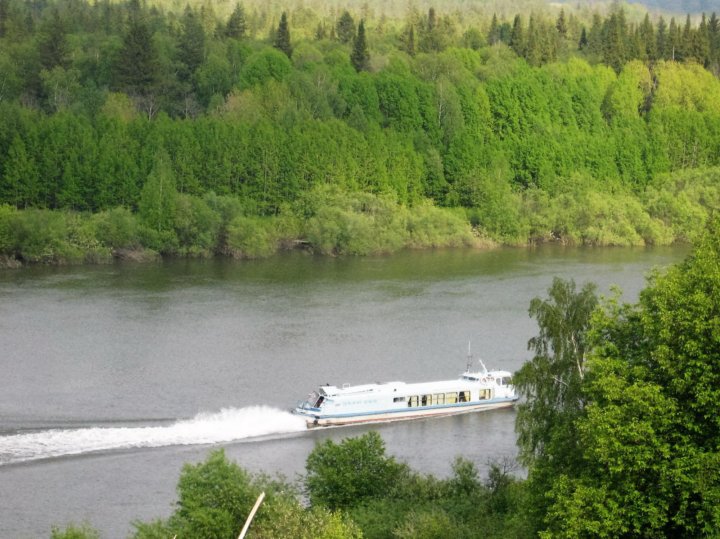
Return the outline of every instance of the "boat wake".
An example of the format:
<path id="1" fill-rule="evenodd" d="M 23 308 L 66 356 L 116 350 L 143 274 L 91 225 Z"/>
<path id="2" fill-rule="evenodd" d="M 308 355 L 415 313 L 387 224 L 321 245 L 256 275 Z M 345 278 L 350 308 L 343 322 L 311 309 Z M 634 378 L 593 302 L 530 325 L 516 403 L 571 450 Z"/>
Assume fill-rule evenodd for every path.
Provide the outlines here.
<path id="1" fill-rule="evenodd" d="M 35 432 L 0 436 L 0 465 L 48 458 L 83 454 L 91 452 L 135 448 L 152 448 L 176 445 L 210 444 L 305 431 L 307 427 L 303 418 L 275 408 L 263 406 L 239 408 L 227 408 L 215 413 L 201 413 L 191 419 L 178 421 L 170 425 L 129 427 L 93 427 L 74 429 L 54 429 Z"/>

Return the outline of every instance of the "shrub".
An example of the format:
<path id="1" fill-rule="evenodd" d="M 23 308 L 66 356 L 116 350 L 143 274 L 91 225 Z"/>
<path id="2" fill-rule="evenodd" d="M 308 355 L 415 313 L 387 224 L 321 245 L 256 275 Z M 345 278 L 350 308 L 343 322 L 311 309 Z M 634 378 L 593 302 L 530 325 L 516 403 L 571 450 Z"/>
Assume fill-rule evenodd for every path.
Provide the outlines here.
<path id="1" fill-rule="evenodd" d="M 229 223 L 227 233 L 227 248 L 233 256 L 245 258 L 260 258 L 270 256 L 277 251 L 278 239 L 272 218 L 237 216 Z"/>

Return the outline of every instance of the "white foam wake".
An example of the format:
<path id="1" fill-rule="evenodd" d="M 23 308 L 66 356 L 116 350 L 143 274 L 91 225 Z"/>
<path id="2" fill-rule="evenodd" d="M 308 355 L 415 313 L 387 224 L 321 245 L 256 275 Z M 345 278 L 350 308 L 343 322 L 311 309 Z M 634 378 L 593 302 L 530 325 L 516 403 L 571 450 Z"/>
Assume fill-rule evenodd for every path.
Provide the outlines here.
<path id="1" fill-rule="evenodd" d="M 0 436 L 0 465 L 38 459 L 81 454 L 89 452 L 119 449 L 219 443 L 277 434 L 283 434 L 303 431 L 307 428 L 304 419 L 279 409 L 263 406 L 239 408 L 230 408 L 214 413 L 201 413 L 189 420 L 181 420 L 169 426 L 123 427 L 95 427 L 75 429 L 57 429 L 5 436 Z"/>

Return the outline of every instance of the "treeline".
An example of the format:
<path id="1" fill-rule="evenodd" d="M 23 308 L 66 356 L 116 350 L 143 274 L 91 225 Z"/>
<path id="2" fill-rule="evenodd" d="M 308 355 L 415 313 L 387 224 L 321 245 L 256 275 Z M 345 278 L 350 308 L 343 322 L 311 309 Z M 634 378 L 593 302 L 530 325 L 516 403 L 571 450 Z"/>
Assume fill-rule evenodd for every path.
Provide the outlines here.
<path id="1" fill-rule="evenodd" d="M 587 32 L 587 52 L 575 51 L 562 62 L 532 61 L 534 36 L 570 46 L 581 27 L 578 17 L 561 15 L 554 23 L 532 28 L 489 20 L 487 29 L 459 26 L 455 16 L 411 11 L 404 21 L 361 20 L 344 11 L 332 23 L 301 9 L 275 23 L 267 12 L 248 14 L 239 3 L 226 18 L 218 18 L 209 6 L 176 14 L 138 4 L 61 2 L 44 5 L 0 0 L 0 204 L 31 212 L 2 227 L 11 234 L 0 253 L 19 260 L 63 260 L 65 256 L 27 254 L 21 219 L 35 223 L 44 210 L 62 210 L 50 222 L 96 222 L 85 214 L 130 211 L 139 231 L 127 243 L 168 254 L 227 253 L 227 226 L 239 215 L 256 223 L 268 217 L 302 222 L 290 231 L 264 237 L 283 239 L 257 252 L 274 252 L 275 246 L 301 243 L 322 252 L 381 252 L 416 243 L 406 238 L 356 249 L 314 242 L 306 224 L 314 215 L 308 196 L 335 190 L 340 201 L 373 196 L 401 212 L 429 207 L 459 209 L 476 235 L 507 243 L 549 240 L 598 244 L 667 243 L 697 233 L 668 214 L 655 211 L 650 198 L 674 196 L 678 184 L 665 175 L 720 165 L 720 82 L 699 63 L 624 56 L 617 65 L 595 63 L 595 29 Z M 622 45 L 642 28 L 626 24 L 620 8 L 598 23 L 600 40 Z M 717 198 L 717 186 L 708 180 L 705 196 L 688 195 L 683 215 L 703 215 Z M 46 245 L 65 235 L 91 259 L 97 258 L 81 234 L 65 232 L 46 237 Z M 715 35 L 716 17 L 695 27 L 686 24 L 681 36 Z M 114 239 L 91 234 L 106 249 L 117 250 Z M 629 226 L 617 226 L 617 212 L 631 214 Z M 233 211 L 216 208 L 211 201 L 228 199 Z M 266 26 L 273 32 L 262 40 L 251 35 Z M 299 22 L 309 37 L 291 37 Z M 365 219 L 369 214 L 358 205 L 349 204 Z M 686 182 L 683 188 L 695 193 L 700 187 Z M 205 231 L 187 233 L 189 222 Z M 685 177 L 710 178 L 713 171 Z M 348 211 L 342 201 L 334 215 Z M 596 232 L 614 226 L 618 233 Z"/>
<path id="2" fill-rule="evenodd" d="M 641 22 L 630 22 L 623 8 L 614 9 L 604 18 L 597 12 L 593 13 L 591 22 L 587 23 L 562 9 L 555 20 L 532 14 L 526 19 L 521 15 L 516 15 L 512 21 L 501 21 L 494 15 L 487 36 L 487 42 L 491 44 L 504 42 L 532 65 L 540 65 L 566 56 L 570 50 L 575 48 L 591 61 L 600 61 L 620 73 L 627 61 L 638 60 L 651 64 L 664 60 L 696 62 L 717 74 L 720 69 L 720 20 L 714 12 L 708 17 L 703 13 L 699 22 L 694 24 L 689 14 L 679 23 L 673 16 L 667 21 L 662 15 L 654 22 L 647 13 Z"/>
<path id="3" fill-rule="evenodd" d="M 332 188 L 318 187 L 274 217 L 265 217 L 247 213 L 238 198 L 209 193 L 203 197 L 177 193 L 161 161 L 144 186 L 137 214 L 122 206 L 92 214 L 38 209 L 18 210 L 12 206 L 0 205 L 0 266 L 17 267 L 21 262 L 55 264 L 108 262 L 115 258 L 141 261 L 154 259 L 158 255 L 205 257 L 220 255 L 242 258 L 268 257 L 284 249 L 307 248 L 318 254 L 339 255 L 359 255 L 391 253 L 403 248 L 416 248 L 476 246 L 491 242 L 473 230 L 462 212 L 436 207 L 429 203 L 417 204 L 410 208 L 398 205 L 393 198 L 357 192 L 349 193 Z"/>
<path id="4" fill-rule="evenodd" d="M 224 539 L 236 536 L 261 490 L 268 494 L 247 536 L 258 538 L 356 538 L 379 539 L 533 537 L 716 537 L 720 531 L 720 421 L 720 303 L 720 219 L 711 219 L 686 261 L 651 277 L 636 304 L 620 304 L 617 297 L 601 300 L 590 282 L 578 289 L 573 281 L 554 279 L 546 298 L 534 298 L 528 312 L 538 323 L 538 334 L 527 343 L 534 356 L 512 378 L 522 397 L 516 419 L 520 460 L 527 467 L 527 479 L 517 479 L 510 461 L 492 463 L 487 478 L 481 481 L 473 462 L 457 458 L 450 478 L 440 479 L 417 473 L 385 453 L 383 441 L 376 432 L 341 442 L 320 441 L 306 459 L 306 473 L 295 487 L 282 480 L 251 476 L 227 460 L 221 450 L 211 453 L 204 463 L 184 466 L 178 486 L 178 502 L 170 518 L 135 525 L 134 538 L 197 537 Z M 53 531 L 53 539 L 76 539 L 100 537 L 93 529 L 73 527 Z"/>
<path id="5" fill-rule="evenodd" d="M 284 205 L 276 216 L 260 216 L 246 210 L 239 198 L 210 192 L 202 197 L 178 193 L 162 160 L 144 186 L 137 213 L 121 206 L 91 214 L 33 208 L 18 211 L 14 206 L 0 205 L 0 266 L 16 267 L 23 263 L 55 264 L 108 262 L 116 258 L 150 261 L 159 255 L 205 257 L 220 255 L 241 258 L 268 257 L 283 249 L 304 248 L 320 254 L 339 255 L 360 255 L 390 253 L 406 248 L 485 246 L 501 241 L 511 244 L 554 242 L 594 246 L 625 245 L 661 245 L 693 241 L 714 209 L 720 207 L 720 169 L 685 172 L 662 178 L 638 197 L 624 193 L 599 193 L 579 184 L 554 197 L 536 188 L 521 193 L 501 192 L 481 209 L 440 208 L 427 201 L 408 206 L 398 204 L 394 196 L 344 191 L 331 186 L 317 186 L 293 203 Z"/>

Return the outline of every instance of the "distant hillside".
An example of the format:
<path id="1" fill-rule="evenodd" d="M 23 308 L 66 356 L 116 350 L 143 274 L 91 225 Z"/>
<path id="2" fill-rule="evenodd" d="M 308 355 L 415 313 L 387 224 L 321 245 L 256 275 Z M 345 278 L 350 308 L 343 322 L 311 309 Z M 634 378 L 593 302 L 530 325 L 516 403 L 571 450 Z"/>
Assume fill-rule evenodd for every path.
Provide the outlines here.
<path id="1" fill-rule="evenodd" d="M 646 1 L 636 3 L 646 6 L 650 10 L 660 10 L 679 13 L 703 13 L 720 12 L 720 0 L 644 0 Z"/>
<path id="2" fill-rule="evenodd" d="M 644 10 L 645 9 L 652 12 L 664 12 L 678 14 L 699 14 L 704 13 L 709 14 L 713 12 L 720 13 L 720 0 L 644 0 L 635 2 L 627 2 L 627 4 Z M 603 11 L 614 3 L 591 0 L 584 0 L 579 2 L 564 2 L 565 5 L 575 8 L 581 8 L 599 9 L 599 11 Z M 549 1 L 548 5 L 557 5 L 557 2 Z"/>

